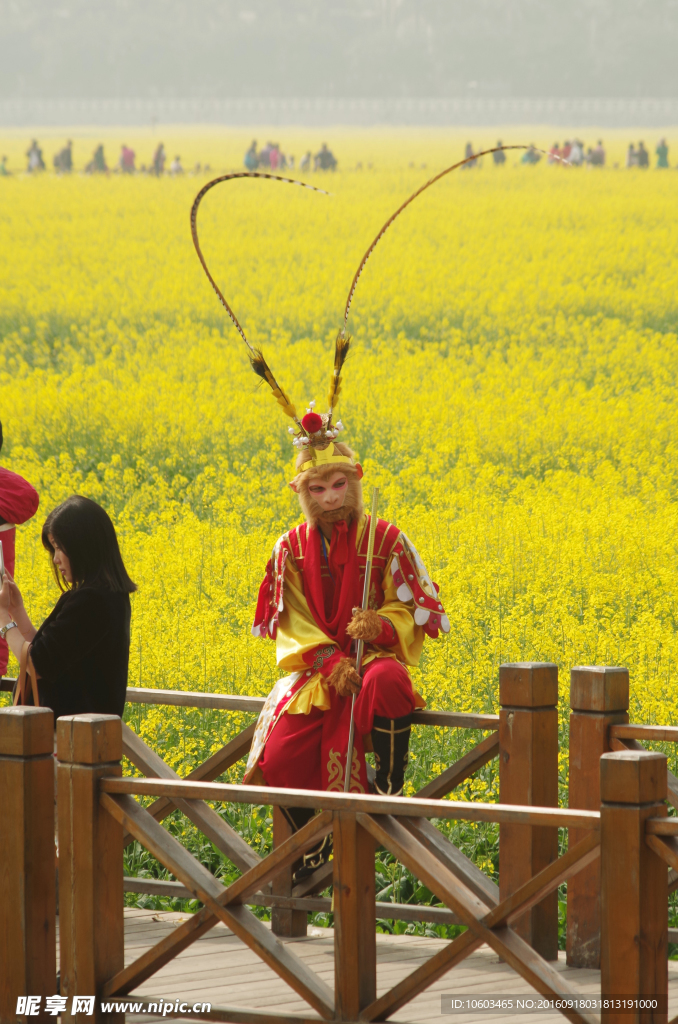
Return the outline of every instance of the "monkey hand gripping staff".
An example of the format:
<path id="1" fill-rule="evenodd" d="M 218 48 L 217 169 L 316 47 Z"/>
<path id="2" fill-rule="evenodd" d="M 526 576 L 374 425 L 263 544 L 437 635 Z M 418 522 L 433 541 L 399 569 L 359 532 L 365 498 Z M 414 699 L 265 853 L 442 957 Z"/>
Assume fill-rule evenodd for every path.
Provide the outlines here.
<path id="1" fill-rule="evenodd" d="M 351 343 L 345 329 L 351 304 L 364 265 L 390 224 L 420 192 L 449 172 L 450 167 L 413 194 L 386 223 L 368 249 L 353 280 L 344 312 L 344 324 L 337 337 L 326 412 L 318 413 L 312 401 L 302 417 L 270 369 L 260 348 L 254 348 L 208 271 L 198 241 L 196 222 L 198 205 L 205 193 L 217 183 L 237 177 L 261 177 L 301 185 L 288 179 L 255 173 L 228 175 L 207 184 L 196 197 L 191 213 L 193 240 L 203 267 L 218 297 L 245 342 L 253 370 L 269 384 L 278 403 L 294 425 L 289 428 L 296 454 L 292 486 L 306 520 L 280 536 L 274 545 L 258 595 L 252 634 L 275 641 L 278 667 L 285 673 L 271 689 L 259 718 L 245 776 L 246 782 L 268 786 L 395 795 L 402 792 L 407 764 L 412 711 L 425 703 L 412 685 L 408 668 L 418 664 L 425 636 L 435 637 L 451 628 L 437 590 L 412 542 L 397 526 L 363 511 L 362 469 L 352 448 L 338 439 L 345 427 L 333 418 L 342 386 L 342 371 Z M 306 854 L 297 882 L 328 859 L 331 839 L 327 836 L 317 849 Z M 314 812 L 299 807 L 286 810 L 293 829 L 301 828 Z M 374 751 L 376 775 L 369 785 L 364 751 Z M 373 528 L 373 553 L 368 551 L 371 524 Z M 355 726 L 355 739 L 349 743 L 352 720 Z M 361 642 L 362 656 L 356 660 L 356 647 Z"/>

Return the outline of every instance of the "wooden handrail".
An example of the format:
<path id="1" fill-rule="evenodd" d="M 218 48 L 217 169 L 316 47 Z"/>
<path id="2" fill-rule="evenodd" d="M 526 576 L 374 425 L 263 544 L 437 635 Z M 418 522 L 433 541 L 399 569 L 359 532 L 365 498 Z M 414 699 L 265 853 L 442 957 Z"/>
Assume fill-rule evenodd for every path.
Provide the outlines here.
<path id="1" fill-rule="evenodd" d="M 218 710 L 260 712 L 265 702 L 263 697 L 176 690 L 156 689 L 141 687 L 128 687 L 126 697 L 128 703 L 207 708 Z M 413 724 L 475 729 L 492 731 L 499 729 L 499 715 L 425 710 L 414 711 Z"/>
<path id="2" fill-rule="evenodd" d="M 600 812 L 571 810 L 567 808 L 539 808 L 527 806 L 440 800 L 419 800 L 415 798 L 389 797 L 321 791 L 288 789 L 212 783 L 200 783 L 131 777 L 106 777 L 100 779 L 100 790 L 104 793 L 161 796 L 210 801 L 261 805 L 310 807 L 317 809 L 358 811 L 373 814 L 518 824 L 545 825 L 567 828 L 571 827 L 595 830 L 599 828 Z"/>
<path id="3" fill-rule="evenodd" d="M 260 712 L 265 702 L 265 697 L 235 695 L 192 691 L 159 689 L 142 687 L 127 687 L 126 702 L 138 704 L 149 704 L 210 709 L 228 711 Z M 493 714 L 452 712 L 423 709 L 415 711 L 413 715 L 413 724 L 420 725 L 475 729 L 485 731 L 493 731 L 499 729 L 499 716 Z M 0 684 L 0 691 L 11 691 L 17 679 L 9 677 L 3 677 Z"/>
<path id="4" fill-rule="evenodd" d="M 646 834 L 655 835 L 678 836 L 678 817 L 652 817 L 645 820 L 645 830 Z"/>
<path id="5" fill-rule="evenodd" d="M 263 697 L 137 687 L 127 687 L 126 703 L 147 704 L 201 708 L 228 711 L 260 712 L 265 702 Z M 415 711 L 413 715 L 413 724 L 420 725 L 475 729 L 485 731 L 493 731 L 499 729 L 499 715 L 492 714 L 451 712 L 424 709 Z M 0 691 L 11 691 L 17 679 L 3 676 L 0 685 Z"/>
<path id="6" fill-rule="evenodd" d="M 610 739 L 632 739 L 649 741 L 678 742 L 678 727 L 673 726 L 649 725 L 631 724 L 619 724 L 610 726 L 609 733 Z"/>

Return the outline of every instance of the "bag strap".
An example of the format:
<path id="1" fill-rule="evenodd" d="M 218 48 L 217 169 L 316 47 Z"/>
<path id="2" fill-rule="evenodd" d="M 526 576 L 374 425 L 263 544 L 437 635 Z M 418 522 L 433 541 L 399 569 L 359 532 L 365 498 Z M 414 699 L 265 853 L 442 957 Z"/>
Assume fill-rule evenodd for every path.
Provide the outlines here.
<path id="1" fill-rule="evenodd" d="M 26 641 L 22 646 L 20 657 L 20 670 L 14 697 L 14 705 L 26 705 L 28 694 L 28 680 L 30 680 L 32 694 L 35 707 L 40 707 L 38 685 L 38 676 L 30 656 L 30 642 Z"/>

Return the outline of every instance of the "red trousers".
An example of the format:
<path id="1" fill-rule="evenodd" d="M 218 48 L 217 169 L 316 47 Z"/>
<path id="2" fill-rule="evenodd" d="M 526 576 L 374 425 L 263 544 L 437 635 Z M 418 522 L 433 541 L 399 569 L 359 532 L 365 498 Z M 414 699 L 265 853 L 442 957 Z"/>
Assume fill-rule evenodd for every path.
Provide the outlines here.
<path id="1" fill-rule="evenodd" d="M 349 733 L 351 697 L 338 697 L 330 687 L 332 707 L 326 711 L 313 707 L 308 715 L 286 713 L 281 716 L 268 739 L 259 765 L 268 786 L 286 788 L 342 790 Z M 375 715 L 390 718 L 400 718 L 412 712 L 415 706 L 414 695 L 409 675 L 403 665 L 391 658 L 377 658 L 368 665 L 364 672 L 361 691 L 355 701 L 355 739 L 351 792 L 367 792 L 367 787 L 362 737 L 370 733 Z"/>

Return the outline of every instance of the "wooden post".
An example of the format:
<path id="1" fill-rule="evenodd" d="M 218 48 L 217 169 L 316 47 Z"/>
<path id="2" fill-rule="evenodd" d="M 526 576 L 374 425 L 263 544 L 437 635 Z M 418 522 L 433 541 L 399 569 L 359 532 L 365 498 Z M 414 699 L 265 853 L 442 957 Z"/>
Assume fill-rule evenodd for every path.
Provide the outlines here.
<path id="1" fill-rule="evenodd" d="M 335 954 L 335 1003 L 337 1020 L 357 1020 L 360 1012 L 376 998 L 376 915 L 375 892 L 375 841 L 356 821 L 355 814 L 349 811 L 339 811 L 334 813 L 334 869 L 333 873 Z"/>
<path id="2" fill-rule="evenodd" d="M 666 863 L 645 842 L 645 818 L 666 814 L 665 800 L 667 793 L 667 759 L 663 753 L 636 750 L 606 753 L 600 759 L 601 824 L 601 993 L 602 997 L 659 996 L 663 1004 L 659 1012 L 648 1009 L 621 1012 L 617 1009 L 602 1009 L 602 1020 L 608 1024 L 633 1024 L 637 1022 L 666 1022 L 668 993 L 668 876 Z"/>
<path id="3" fill-rule="evenodd" d="M 576 667 L 571 670 L 569 773 L 569 807 L 596 811 L 600 806 L 600 757 L 609 751 L 609 725 L 628 723 L 629 689 L 628 669 L 609 667 Z M 600 861 L 597 861 L 568 880 L 567 897 L 567 962 L 570 966 L 600 969 Z M 587 835 L 583 830 L 570 829 L 568 842 L 571 848 Z"/>
<path id="4" fill-rule="evenodd" d="M 18 997 L 40 996 L 40 1012 L 25 1019 L 52 1020 L 45 1012 L 45 997 L 56 994 L 56 898 L 55 875 L 53 716 L 48 708 L 11 707 L 0 709 L 0 798 L 2 802 L 2 820 L 0 824 L 0 1021 L 13 1022 L 25 1015 L 16 1013 Z"/>
<path id="5" fill-rule="evenodd" d="M 121 775 L 122 739 L 121 719 L 111 715 L 84 714 L 59 718 L 57 722 L 57 758 L 59 861 L 61 995 L 68 997 L 68 1006 L 61 1020 L 104 1021 L 99 1002 L 103 985 L 124 966 L 123 897 L 123 828 L 99 804 L 98 781 L 101 776 Z M 94 1016 L 73 1013 L 75 996 L 95 998 Z M 124 1023 L 124 1013 L 106 1014 L 105 1021 Z"/>
<path id="6" fill-rule="evenodd" d="M 500 803 L 555 807 L 558 803 L 558 669 L 554 663 L 523 663 L 500 665 Z M 500 824 L 500 899 L 505 899 L 558 857 L 558 830 L 553 827 L 507 824 Z M 514 922 L 513 928 L 546 960 L 556 960 L 558 955 L 558 916 L 557 895 L 556 890 Z"/>
<path id="7" fill-rule="evenodd" d="M 273 907 L 271 911 L 271 929 L 275 935 L 283 937 L 297 937 L 306 936 L 307 932 L 308 915 L 306 911 L 300 910 L 293 910 Z M 273 806 L 273 842 L 274 848 L 281 845 L 284 841 L 292 835 L 292 828 L 279 807 Z M 274 876 L 271 882 L 271 895 L 291 897 L 292 889 L 292 878 L 294 867 L 290 866 Z"/>

